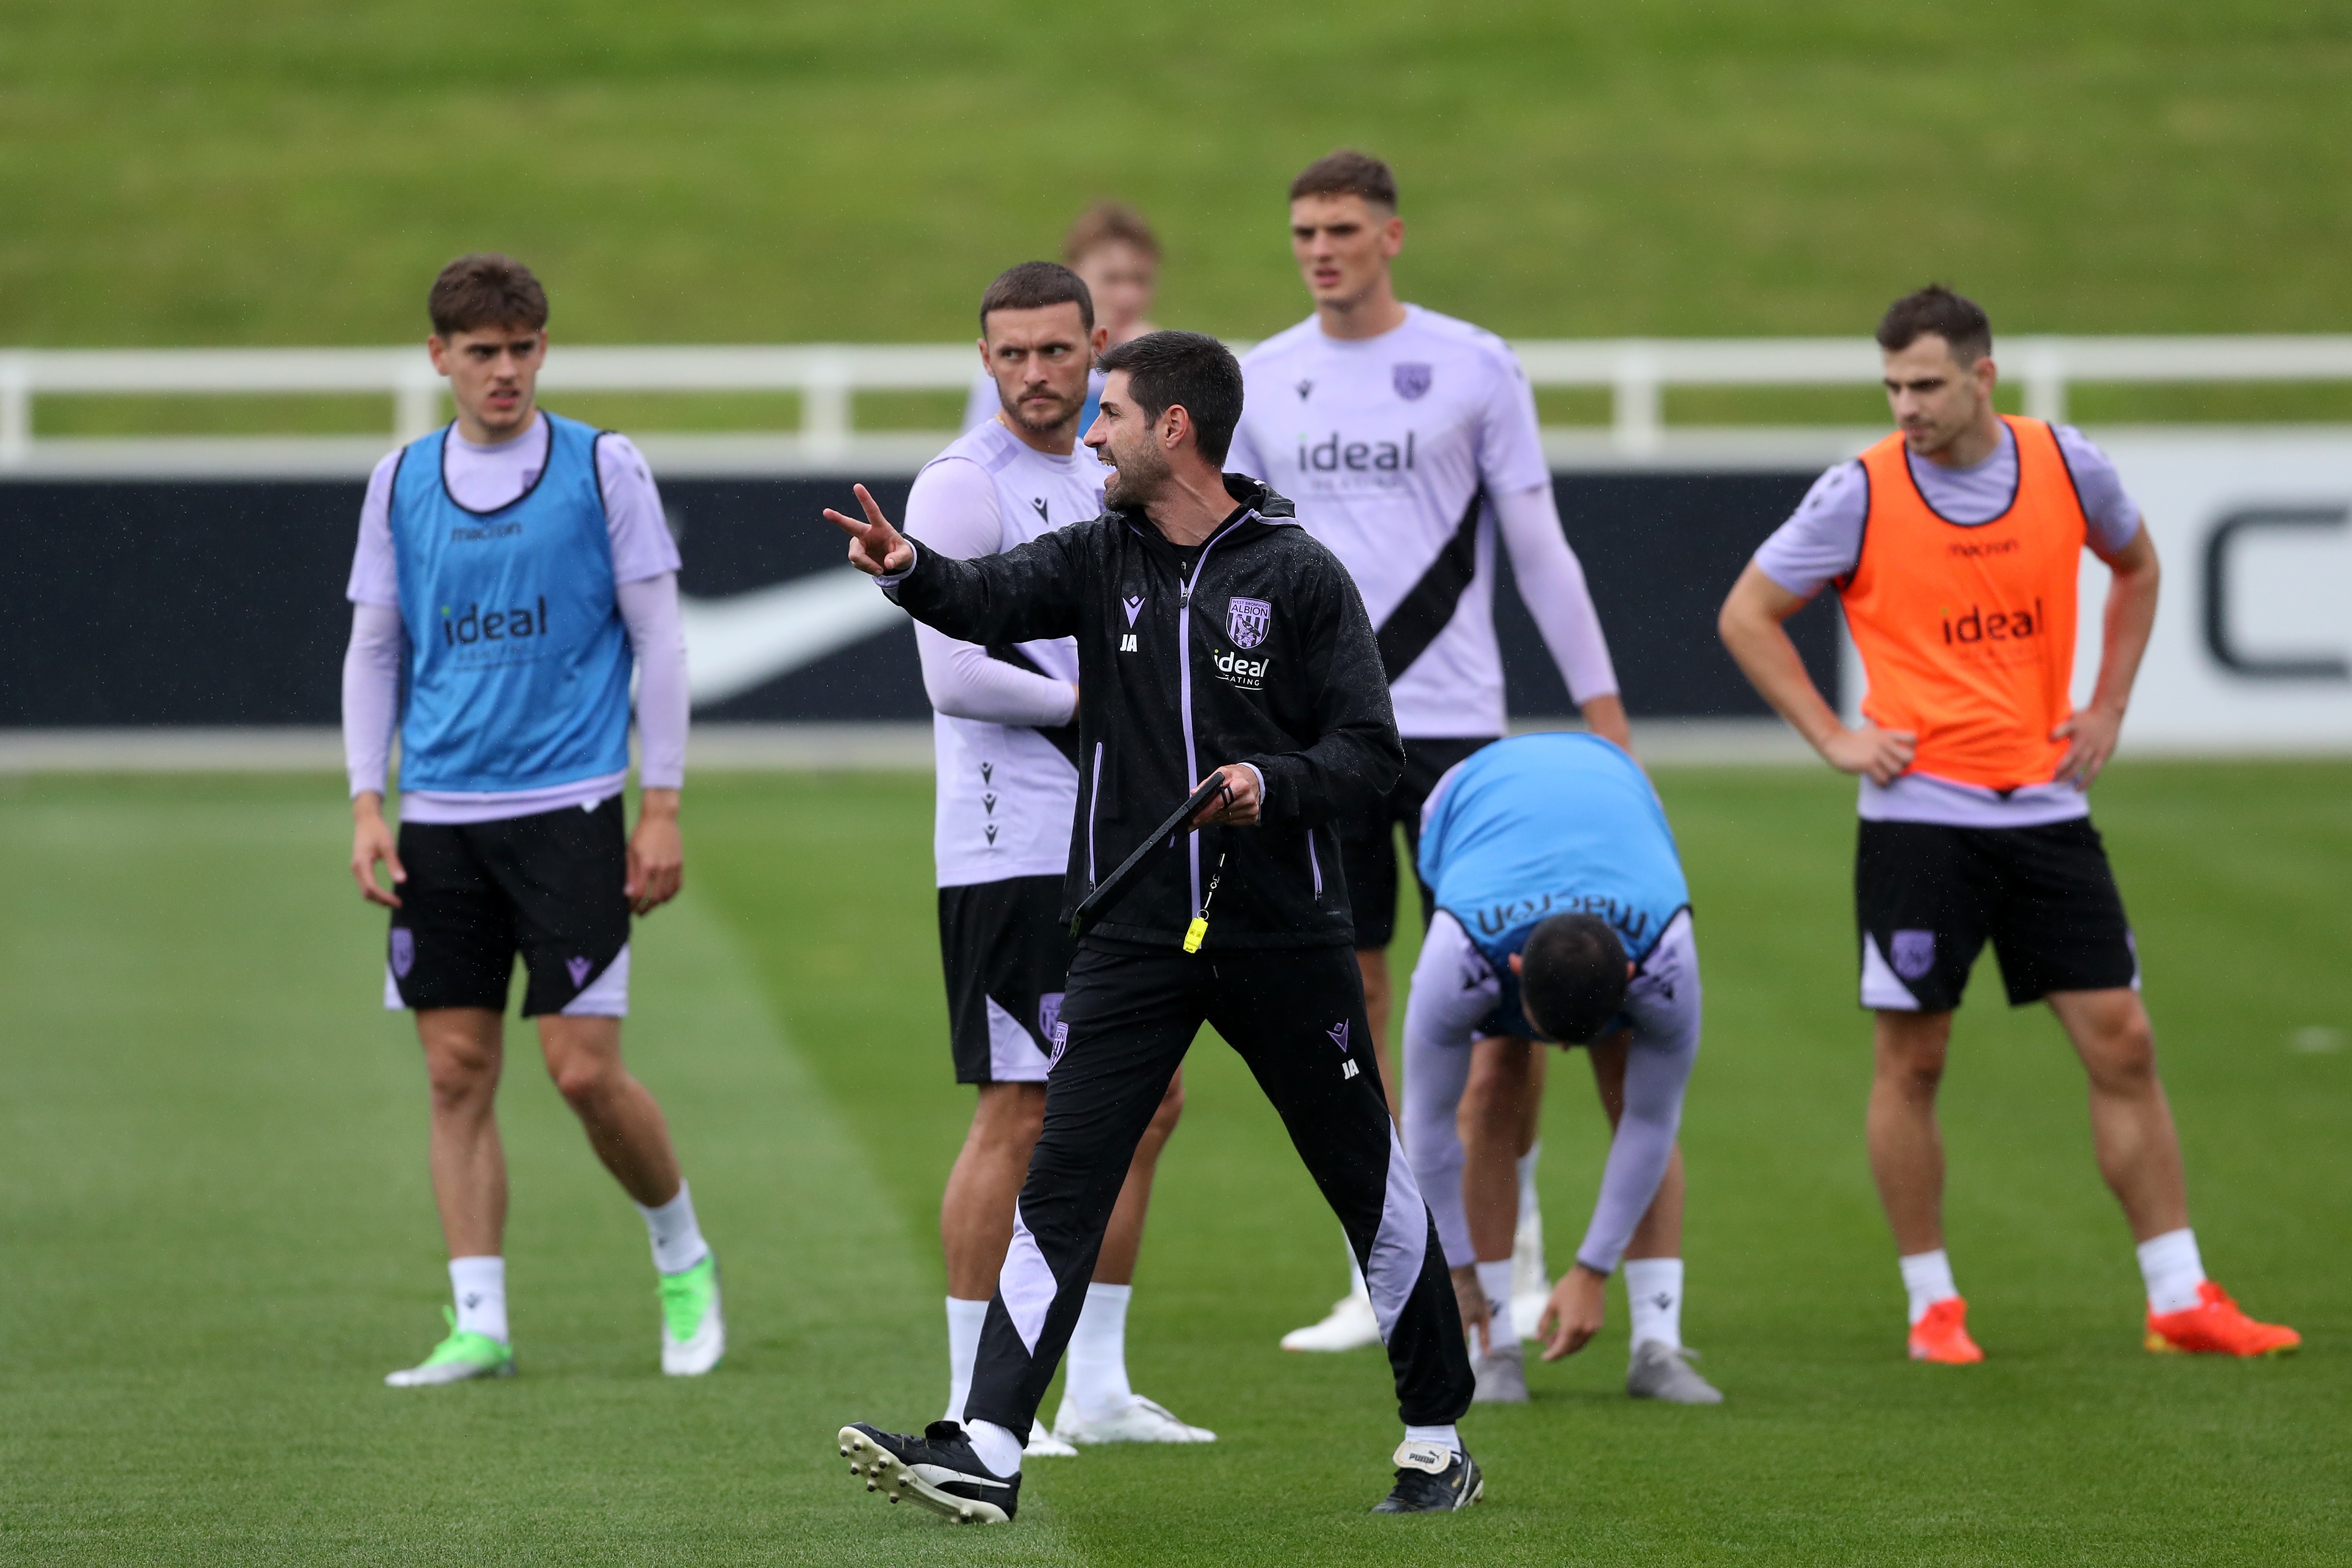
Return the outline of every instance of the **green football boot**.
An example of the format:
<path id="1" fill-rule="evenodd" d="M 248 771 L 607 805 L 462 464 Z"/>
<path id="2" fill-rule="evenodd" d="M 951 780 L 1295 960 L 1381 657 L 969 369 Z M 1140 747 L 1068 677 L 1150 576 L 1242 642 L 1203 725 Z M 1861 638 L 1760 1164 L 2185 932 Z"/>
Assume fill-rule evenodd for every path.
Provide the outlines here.
<path id="1" fill-rule="evenodd" d="M 724 1354 L 726 1340 L 716 1256 L 712 1252 L 692 1268 L 659 1278 L 658 1293 L 662 1310 L 661 1358 L 663 1373 L 672 1376 L 698 1376 L 715 1368 Z"/>
<path id="2" fill-rule="evenodd" d="M 516 1374 L 516 1362 L 511 1347 L 483 1334 L 457 1329 L 455 1310 L 446 1307 L 442 1310 L 451 1331 L 418 1366 L 392 1373 L 384 1379 L 389 1387 L 432 1386 L 486 1377 L 510 1377 Z"/>

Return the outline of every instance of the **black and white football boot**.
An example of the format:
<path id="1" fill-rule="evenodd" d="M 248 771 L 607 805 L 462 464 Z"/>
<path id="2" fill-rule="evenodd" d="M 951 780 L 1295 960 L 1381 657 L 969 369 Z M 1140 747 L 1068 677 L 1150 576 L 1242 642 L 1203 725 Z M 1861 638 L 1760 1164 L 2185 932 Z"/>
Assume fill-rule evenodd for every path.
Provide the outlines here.
<path id="1" fill-rule="evenodd" d="M 1479 1501 L 1483 1495 L 1483 1477 L 1475 1462 L 1465 1452 L 1456 1453 L 1442 1445 L 1407 1440 L 1395 1451 L 1396 1479 L 1391 1493 L 1371 1510 L 1381 1514 L 1458 1510 Z"/>
<path id="2" fill-rule="evenodd" d="M 921 1436 L 885 1432 L 865 1422 L 845 1426 L 838 1433 L 839 1453 L 849 1460 L 851 1474 L 864 1482 L 867 1490 L 883 1492 L 893 1504 L 906 1498 L 958 1523 L 1010 1522 L 1017 1511 L 1021 1476 L 999 1477 L 980 1460 L 960 1424 L 940 1420 L 929 1424 Z"/>

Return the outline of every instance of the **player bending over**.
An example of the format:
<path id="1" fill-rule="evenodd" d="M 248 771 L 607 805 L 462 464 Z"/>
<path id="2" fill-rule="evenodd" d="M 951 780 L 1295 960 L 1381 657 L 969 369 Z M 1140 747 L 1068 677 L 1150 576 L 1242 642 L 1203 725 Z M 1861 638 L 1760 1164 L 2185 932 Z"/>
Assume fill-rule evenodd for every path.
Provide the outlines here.
<path id="1" fill-rule="evenodd" d="M 1066 917 L 1135 850 L 1153 856 L 1078 943 L 1059 1021 L 1065 1034 L 1046 1081 L 1045 1118 L 1016 1208 L 1013 1240 L 986 1315 L 965 1420 L 907 1436 L 860 1423 L 840 1429 L 839 1447 L 868 1486 L 961 1520 L 1009 1520 L 1018 1505 L 1023 1440 L 1076 1324 L 1134 1152 L 1201 1025 L 1211 1023 L 1247 1062 L 1342 1226 L 1370 1282 L 1406 1428 L 1383 1512 L 1448 1511 L 1477 1500 L 1482 1482 L 1454 1428 L 1474 1390 L 1457 1310 L 1431 1222 L 1376 1085 L 1345 889 L 1334 876 L 1333 817 L 1390 788 L 1402 762 L 1367 616 L 1340 563 L 1290 521 L 1288 504 L 1258 481 L 1219 472 L 1244 396 L 1238 366 L 1220 343 L 1198 334 L 1160 331 L 1107 353 L 1101 414 L 1086 439 L 1113 465 L 1103 517 L 1058 528 L 1005 552 L 968 562 L 904 541 L 860 487 L 863 519 L 826 513 L 854 537 L 849 557 L 913 616 L 954 638 L 981 645 L 1073 637 L 1078 653 L 1080 788 L 1060 912 Z M 1164 837 L 1158 825 L 1212 777 L 1219 793 Z"/>
<path id="2" fill-rule="evenodd" d="M 661 1366 L 673 1376 L 709 1372 L 726 1345 L 715 1258 L 702 1238 L 660 1107 L 622 1063 L 631 921 L 676 896 L 682 879 L 677 813 L 689 714 L 676 551 L 647 467 L 627 439 L 537 409 L 534 381 L 546 352 L 547 299 L 530 270 L 507 258 L 477 254 L 451 262 L 431 289 L 432 359 L 447 380 L 457 419 L 380 462 L 367 488 L 348 595 L 355 608 L 343 679 L 343 722 L 355 824 L 351 869 L 365 897 L 392 910 L 383 1005 L 414 1010 L 431 1089 L 431 1168 L 456 1301 L 449 1334 L 420 1365 L 387 1377 L 397 1387 L 513 1374 L 501 1247 L 509 1189 L 493 1105 L 503 1060 L 502 1017 L 517 952 L 529 968 L 523 1015 L 536 1018 L 546 1067 L 603 1161 L 644 1215 L 658 1275 Z M 642 801 L 635 834 L 623 834 L 633 666 L 638 680 Z M 382 815 L 394 722 L 402 741 L 398 840 Z"/>
<path id="3" fill-rule="evenodd" d="M 2112 752 L 2156 612 L 2159 564 L 2140 517 L 2106 458 L 2075 429 L 1995 413 L 1991 328 L 1975 303 L 1935 286 L 1895 301 L 1877 329 L 1887 395 L 1900 431 L 1825 474 L 1743 572 L 1720 612 L 1721 637 L 1754 686 L 1835 768 L 1862 775 L 1855 881 L 1863 1005 L 1874 1010 L 1874 1071 L 1866 1121 L 1870 1157 L 1910 1300 L 1910 1356 L 1940 1363 L 1980 1361 L 1945 1249 L 1941 1209 L 1945 1169 L 1934 1109 L 1957 1006 L 1979 949 L 1992 942 L 2011 1006 L 2046 1000 L 2086 1068 L 2096 1158 L 2132 1228 L 2147 1288 L 2148 1349 L 2252 1355 L 2292 1350 L 2300 1335 L 2251 1320 L 2205 1275 L 2189 1217 L 2179 1142 L 2158 1073 L 2131 931 L 2085 795 Z M 1868 681 L 1861 727 L 1848 730 L 1812 684 L 1781 624 L 1825 585 L 1834 586 Z M 2080 554 L 2086 546 L 2112 572 L 2097 686 L 2086 709 L 2071 706 Z"/>
<path id="4" fill-rule="evenodd" d="M 1348 567 L 1370 611 L 1407 760 L 1397 785 L 1339 819 L 1340 872 L 1348 885 L 1373 1040 L 1392 1105 L 1387 1051 L 1391 989 L 1387 963 L 1399 895 L 1396 831 L 1413 847 L 1428 791 L 1449 767 L 1506 732 L 1505 685 L 1492 609 L 1497 542 L 1508 554 L 1520 595 L 1574 700 L 1595 732 L 1631 745 L 1615 676 L 1581 568 L 1561 531 L 1530 388 L 1506 342 L 1475 326 L 1398 300 L 1391 269 L 1405 236 L 1393 173 L 1382 160 L 1343 149 L 1309 164 L 1289 186 L 1290 243 L 1315 313 L 1253 348 L 1242 363 L 1248 396 L 1230 464 L 1294 498 L 1301 524 Z M 1518 1135 L 1523 1215 L 1517 1289 L 1532 1318 L 1546 1288 L 1535 1184 L 1541 1058 Z M 1378 1326 L 1360 1276 L 1325 1321 L 1285 1335 L 1284 1349 L 1334 1352 L 1378 1342 Z M 1431 891 L 1420 886 L 1423 922 L 1432 915 Z"/>
<path id="5" fill-rule="evenodd" d="M 1420 836 L 1420 872 L 1438 903 L 1413 975 L 1404 1032 L 1405 1146 L 1437 1223 L 1467 1323 L 1484 1342 L 1475 1364 L 1478 1402 L 1527 1401 L 1520 1332 L 1541 1331 L 1549 1361 L 1579 1351 L 1603 1324 L 1604 1283 L 1622 1260 L 1633 1324 L 1628 1394 L 1685 1404 L 1718 1404 L 1722 1396 L 1690 1367 L 1681 1339 L 1683 1174 L 1676 1132 L 1700 1038 L 1701 990 L 1685 883 L 1670 828 L 1651 784 L 1626 752 L 1596 736 L 1540 733 L 1493 743 L 1447 773 L 1432 795 Z M 1599 1197 L 1573 1267 L 1559 1282 L 1538 1323 L 1514 1325 L 1510 1266 L 1518 1189 L 1514 1160 L 1537 1040 L 1586 1047 L 1612 1135 Z"/>
<path id="6" fill-rule="evenodd" d="M 1075 945 L 1060 907 L 1077 789 L 1077 649 L 1067 637 L 981 647 L 916 624 L 926 689 L 934 706 L 938 782 L 934 839 L 940 941 L 958 1081 L 977 1086 L 976 1111 L 941 1200 L 951 1379 L 946 1420 L 961 1421 L 985 1311 L 1013 1231 L 1016 1198 L 1043 1120 L 1046 1078 Z M 1046 261 L 1011 268 L 992 282 L 981 301 L 981 355 L 997 395 L 997 415 L 959 438 L 919 474 L 907 504 L 907 533 L 929 548 L 962 560 L 994 554 L 1066 524 L 1100 516 L 1106 468 L 1076 441 L 1080 406 L 1105 336 L 1085 283 L 1069 269 Z M 1171 1083 L 1133 1159 L 1071 1342 L 1069 1375 L 1053 1432 L 1032 1428 L 1027 1454 L 1070 1456 L 1073 1442 L 1211 1442 L 1213 1433 L 1186 1425 L 1129 1387 L 1123 1348 L 1131 1283 L 1156 1161 L 1181 1110 L 1181 1073 Z"/>

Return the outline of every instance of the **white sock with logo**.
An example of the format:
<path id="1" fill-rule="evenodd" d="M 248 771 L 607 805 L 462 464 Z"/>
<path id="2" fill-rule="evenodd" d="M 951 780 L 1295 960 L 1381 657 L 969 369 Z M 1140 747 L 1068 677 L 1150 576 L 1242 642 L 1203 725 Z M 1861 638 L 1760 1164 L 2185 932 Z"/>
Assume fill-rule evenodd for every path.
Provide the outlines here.
<path id="1" fill-rule="evenodd" d="M 950 1296 L 945 1299 L 950 1363 L 950 1391 L 944 1419 L 961 1422 L 971 1385 L 989 1301 L 962 1300 Z"/>
<path id="2" fill-rule="evenodd" d="M 1528 1152 L 1517 1160 L 1517 1171 L 1518 1184 L 1518 1226 L 1524 1228 L 1532 1215 L 1539 1218 L 1539 1201 L 1536 1183 L 1541 1144 L 1539 1139 L 1532 1142 Z"/>
<path id="3" fill-rule="evenodd" d="M 1682 1259 L 1660 1258 L 1624 1260 L 1620 1270 L 1626 1289 L 1632 1322 L 1631 1342 L 1635 1345 L 1653 1341 L 1681 1349 L 1680 1322 L 1685 1270 Z"/>
<path id="4" fill-rule="evenodd" d="M 448 1266 L 459 1331 L 482 1334 L 503 1344 L 510 1342 L 507 1310 L 504 1258 L 498 1256 L 474 1256 L 450 1258 Z"/>
<path id="5" fill-rule="evenodd" d="M 1479 1261 L 1475 1266 L 1478 1282 L 1486 1298 L 1493 1325 L 1488 1351 L 1499 1347 L 1507 1350 L 1517 1342 L 1510 1304 L 1512 1261 L 1507 1258 L 1496 1262 Z"/>
<path id="6" fill-rule="evenodd" d="M 1908 1297 L 1910 1324 L 1916 1325 L 1935 1303 L 1958 1296 L 1946 1249 L 1939 1248 L 1931 1252 L 1900 1257 L 1898 1263 Z"/>
<path id="7" fill-rule="evenodd" d="M 1127 1406 L 1134 1398 L 1124 1360 L 1124 1334 L 1132 1286 L 1090 1283 L 1066 1352 L 1066 1397 L 1083 1412 L 1104 1413 Z"/>
<path id="8" fill-rule="evenodd" d="M 2150 1312 L 2161 1315 L 2195 1307 L 2201 1301 L 2199 1289 L 2207 1279 L 2192 1228 L 2185 1227 L 2163 1234 L 2138 1244 L 2137 1251 L 2145 1283 Z"/>
<path id="9" fill-rule="evenodd" d="M 994 1475 L 1009 1478 L 1020 1472 L 1024 1441 L 1000 1425 L 982 1420 L 965 1423 L 964 1429 L 978 1458 Z"/>
<path id="10" fill-rule="evenodd" d="M 1441 1446 L 1458 1457 L 1465 1453 L 1455 1426 L 1409 1426 L 1405 1427 L 1404 1441 L 1409 1444 L 1423 1443 Z"/>
<path id="11" fill-rule="evenodd" d="M 710 1252 L 698 1228 L 688 1184 L 681 1180 L 678 1191 L 671 1200 L 656 1208 L 636 1205 L 647 1226 L 656 1269 L 663 1275 L 677 1274 L 698 1266 Z"/>

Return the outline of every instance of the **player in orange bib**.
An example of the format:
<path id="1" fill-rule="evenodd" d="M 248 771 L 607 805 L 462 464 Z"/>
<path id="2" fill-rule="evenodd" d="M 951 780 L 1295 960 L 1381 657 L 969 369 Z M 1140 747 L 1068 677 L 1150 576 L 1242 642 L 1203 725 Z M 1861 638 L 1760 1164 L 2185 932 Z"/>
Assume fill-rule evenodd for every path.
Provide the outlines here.
<path id="1" fill-rule="evenodd" d="M 1719 616 L 1724 641 L 1755 687 L 1835 768 L 1862 776 L 1856 879 L 1862 1005 L 1875 1011 L 1875 1069 L 1866 1122 L 1870 1158 L 1910 1300 L 1910 1356 L 1940 1363 L 1980 1361 L 1943 1244 L 1944 1163 L 1934 1107 L 1958 1003 L 1979 952 L 1991 941 L 2012 1006 L 2046 1000 L 2086 1068 L 2096 1158 L 2133 1230 L 2147 1293 L 2147 1347 L 2152 1352 L 2265 1355 L 2293 1351 L 2298 1333 L 2251 1320 L 2204 1274 L 2188 1209 L 2179 1143 L 2158 1070 L 2131 931 L 2085 796 L 2112 752 L 2156 613 L 2159 563 L 2138 515 L 2105 456 L 2073 428 L 1994 412 L 1990 324 L 1976 304 L 1937 286 L 1895 302 L 1876 332 L 1898 433 L 1826 473 L 1738 578 Z M 1835 587 L 1868 680 L 1860 728 L 1844 727 L 1807 673 L 1782 624 L 1826 584 Z M 2086 709 L 2071 706 L 2080 551 L 2087 546 L 2112 572 L 2097 686 Z"/>

